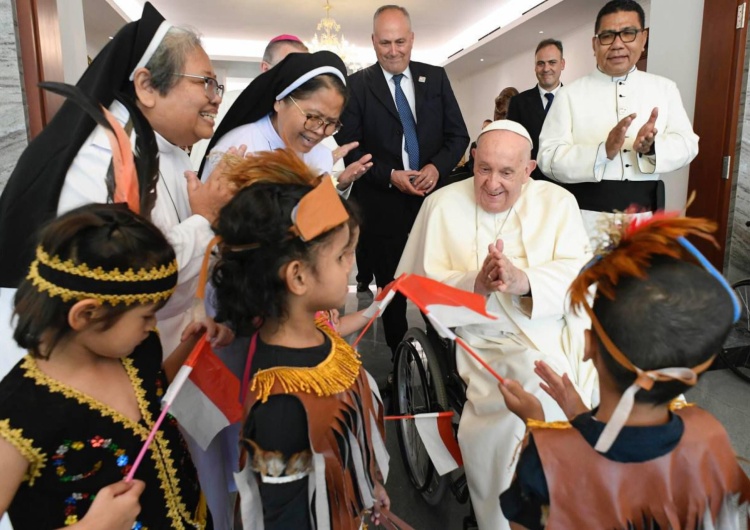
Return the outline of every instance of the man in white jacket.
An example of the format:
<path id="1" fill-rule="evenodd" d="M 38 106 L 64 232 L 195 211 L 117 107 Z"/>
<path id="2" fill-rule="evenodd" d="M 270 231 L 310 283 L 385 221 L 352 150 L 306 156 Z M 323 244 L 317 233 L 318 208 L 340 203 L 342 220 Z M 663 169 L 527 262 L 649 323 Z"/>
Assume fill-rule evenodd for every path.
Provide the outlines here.
<path id="1" fill-rule="evenodd" d="M 568 315 L 565 301 L 567 289 L 589 257 L 587 237 L 574 196 L 557 185 L 529 178 L 536 164 L 531 159 L 532 140 L 522 125 L 509 120 L 499 120 L 485 127 L 478 140 L 473 177 L 445 187 L 426 198 L 411 231 L 395 276 L 410 271 L 487 297 L 487 309 L 500 317 L 495 323 L 460 327 L 457 332 L 499 375 L 516 380 L 541 400 L 548 418 L 565 420 L 563 412 L 539 387 L 540 380 L 534 373 L 534 361 L 542 360 L 561 373 L 565 371 L 585 396 L 591 397 L 596 380 L 593 368 L 582 361 L 583 322 Z M 513 455 L 526 426 L 507 409 L 497 386 L 498 381 L 461 349 L 457 348 L 457 367 L 467 386 L 467 401 L 460 420 L 458 437 L 473 505 L 480 529 L 509 529 L 509 525 L 500 511 L 499 496 L 510 484 L 514 466 Z"/>
<path id="2" fill-rule="evenodd" d="M 562 88 L 548 114 L 540 135 L 538 161 L 540 168 L 545 175 L 562 184 L 577 197 L 589 235 L 595 238 L 613 211 L 624 211 L 633 205 L 638 211 L 651 212 L 664 207 L 664 185 L 659 179 L 661 173 L 672 172 L 689 164 L 698 153 L 698 137 L 694 133 L 676 85 L 669 79 L 637 70 L 636 65 L 645 47 L 648 35 L 643 8 L 634 0 L 612 0 L 601 9 L 597 17 L 592 44 L 598 66 L 592 73 Z"/>

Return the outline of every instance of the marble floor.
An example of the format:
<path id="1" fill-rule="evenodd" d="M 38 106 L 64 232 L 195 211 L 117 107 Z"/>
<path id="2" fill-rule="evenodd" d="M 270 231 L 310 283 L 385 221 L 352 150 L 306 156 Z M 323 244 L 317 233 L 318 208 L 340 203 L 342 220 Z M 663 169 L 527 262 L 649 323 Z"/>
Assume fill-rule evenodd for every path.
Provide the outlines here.
<path id="1" fill-rule="evenodd" d="M 738 455 L 750 459 L 750 385 L 728 369 L 710 370 L 702 376 L 697 386 L 686 394 L 687 400 L 698 404 L 713 413 L 726 427 Z M 387 445 L 391 458 L 390 475 L 386 484 L 392 503 L 392 511 L 417 530 L 462 530 L 464 516 L 468 515 L 468 505 L 459 504 L 448 491 L 438 506 L 428 506 L 411 485 L 402 464 L 395 429 L 387 426 Z M 386 345 L 381 323 L 376 321 L 360 342 L 359 348 L 365 366 L 382 387 L 391 369 L 390 350 Z M 343 312 L 349 313 L 367 307 L 373 300 L 372 293 L 357 293 L 353 284 Z M 417 309 L 409 303 L 407 314 L 410 326 L 424 326 Z M 744 464 L 746 471 L 750 474 L 750 465 Z M 744 373 L 750 376 L 750 370 L 744 369 Z"/>

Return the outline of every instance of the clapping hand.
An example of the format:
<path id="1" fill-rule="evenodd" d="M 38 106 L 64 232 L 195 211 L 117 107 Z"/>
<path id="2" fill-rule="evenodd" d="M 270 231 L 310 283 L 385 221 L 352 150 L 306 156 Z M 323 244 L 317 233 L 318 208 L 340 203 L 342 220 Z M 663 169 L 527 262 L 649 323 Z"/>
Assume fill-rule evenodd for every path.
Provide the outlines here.
<path id="1" fill-rule="evenodd" d="M 568 419 L 571 420 L 580 414 L 589 411 L 566 373 L 561 376 L 555 372 L 552 368 L 543 361 L 539 360 L 534 362 L 534 371 L 543 381 L 540 386 L 560 407 Z"/>

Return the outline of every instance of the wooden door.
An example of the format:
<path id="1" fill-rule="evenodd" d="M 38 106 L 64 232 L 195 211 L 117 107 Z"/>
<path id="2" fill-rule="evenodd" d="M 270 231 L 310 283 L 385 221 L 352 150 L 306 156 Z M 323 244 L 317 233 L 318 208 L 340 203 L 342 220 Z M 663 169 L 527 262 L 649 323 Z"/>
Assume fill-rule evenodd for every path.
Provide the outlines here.
<path id="1" fill-rule="evenodd" d="M 720 248 L 701 242 L 695 242 L 716 267 L 721 271 L 724 267 L 728 227 L 728 219 L 733 169 L 736 163 L 735 158 L 740 98 L 742 88 L 747 28 L 746 0 L 705 0 L 694 119 L 694 130 L 700 136 L 699 153 L 690 168 L 688 190 L 697 192 L 696 199 L 688 210 L 688 215 L 714 219 L 719 226 L 716 236 Z M 680 60 L 691 60 L 687 57 Z"/>
<path id="2" fill-rule="evenodd" d="M 17 16 L 21 62 L 24 84 L 24 94 L 28 112 L 29 132 L 29 140 L 33 139 L 51 119 L 62 104 L 64 98 L 39 89 L 37 83 L 46 80 L 60 81 L 64 79 L 60 30 L 56 0 L 15 0 Z"/>

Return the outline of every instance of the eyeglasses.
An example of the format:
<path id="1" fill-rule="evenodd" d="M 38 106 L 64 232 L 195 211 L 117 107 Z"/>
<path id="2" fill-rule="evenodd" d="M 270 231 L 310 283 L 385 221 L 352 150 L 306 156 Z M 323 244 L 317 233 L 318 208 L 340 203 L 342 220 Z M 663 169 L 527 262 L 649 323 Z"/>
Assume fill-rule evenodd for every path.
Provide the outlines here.
<path id="1" fill-rule="evenodd" d="M 324 120 L 318 116 L 312 115 L 305 112 L 296 102 L 293 97 L 289 96 L 290 99 L 306 119 L 303 126 L 306 131 L 318 131 L 322 126 L 324 135 L 328 136 L 335 135 L 341 128 L 343 124 L 338 119 L 334 122 Z"/>
<path id="2" fill-rule="evenodd" d="M 619 36 L 623 43 L 629 43 L 634 41 L 639 33 L 648 31 L 648 29 L 640 29 L 629 28 L 619 31 L 605 31 L 595 35 L 601 45 L 612 45 L 618 36 Z"/>
<path id="3" fill-rule="evenodd" d="M 172 75 L 176 76 L 200 79 L 204 81 L 204 89 L 209 100 L 213 100 L 217 97 L 223 97 L 224 91 L 224 85 L 220 85 L 217 80 L 217 79 L 205 76 L 190 74 L 176 73 Z"/>

